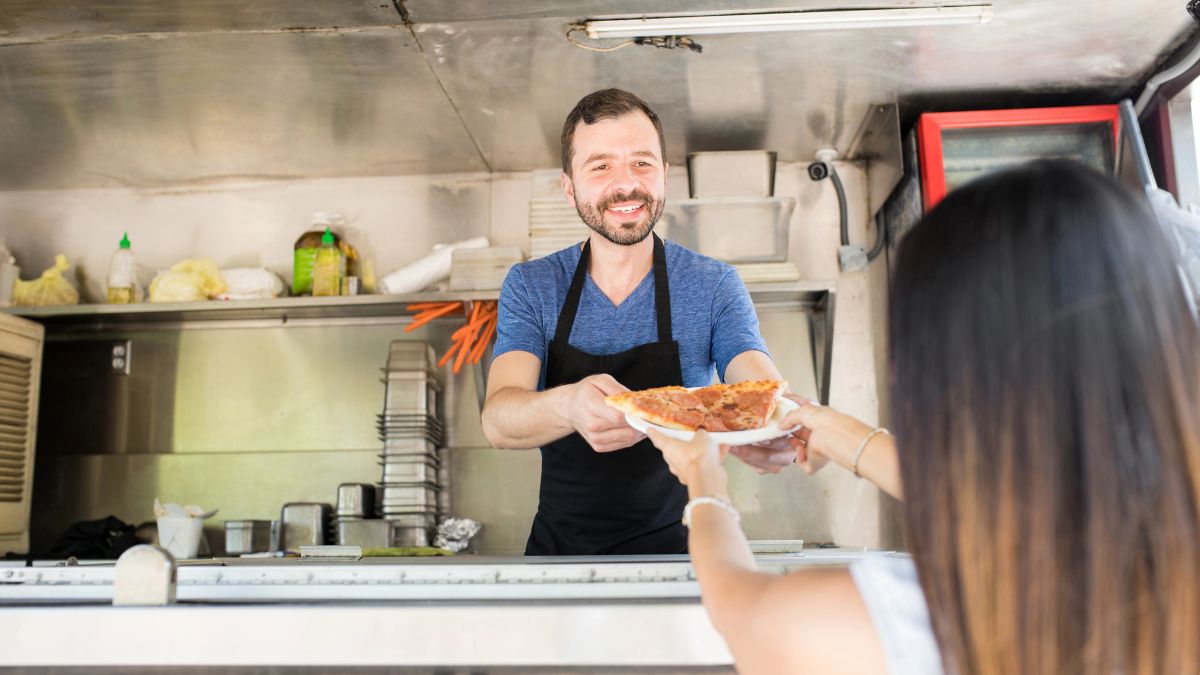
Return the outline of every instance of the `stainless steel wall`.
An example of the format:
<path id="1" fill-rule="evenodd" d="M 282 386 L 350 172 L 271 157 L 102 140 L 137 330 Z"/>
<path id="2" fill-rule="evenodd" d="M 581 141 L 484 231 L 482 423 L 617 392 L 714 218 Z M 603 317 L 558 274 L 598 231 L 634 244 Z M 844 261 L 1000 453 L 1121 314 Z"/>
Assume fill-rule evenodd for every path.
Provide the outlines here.
<path id="1" fill-rule="evenodd" d="M 403 337 L 403 319 L 298 325 L 238 323 L 145 327 L 103 334 L 50 336 L 35 483 L 34 550 L 46 550 L 69 522 L 112 514 L 130 522 L 150 520 L 153 498 L 221 508 L 208 539 L 218 545 L 221 519 L 276 517 L 284 501 L 334 501 L 337 483 L 378 480 L 373 416 L 382 406 L 383 386 L 378 379 L 391 340 Z M 213 258 L 222 266 L 263 265 L 285 274 L 290 266 L 290 245 L 313 210 L 343 211 L 352 219 L 351 237 L 383 272 L 422 256 L 433 244 L 487 233 L 495 242 L 526 246 L 529 174 L 474 175 L 344 179 L 234 185 L 197 191 L 96 190 L 0 193 L 0 213 L 21 214 L 5 232 L 27 273 L 61 249 L 78 262 L 81 284 L 97 294 L 116 235 L 128 228 L 140 259 L 158 267 L 196 254 Z M 777 194 L 796 195 L 800 204 L 791 227 L 791 257 L 809 279 L 832 280 L 838 285 L 838 319 L 835 325 L 832 398 L 836 406 L 873 421 L 880 413 L 877 363 L 884 352 L 879 333 L 886 277 L 881 260 L 867 274 L 839 275 L 836 264 L 837 214 L 831 187 L 809 182 L 801 165 L 783 165 L 777 175 Z M 778 476 L 760 476 L 731 460 L 731 489 L 752 539 L 790 538 L 867 545 L 891 545 L 897 539 L 890 504 L 871 487 L 831 468 L 812 478 L 792 469 Z M 445 374 L 455 512 L 485 522 L 479 549 L 493 554 L 520 551 L 537 501 L 538 452 L 489 449 L 479 426 L 473 376 Z M 759 313 L 771 351 L 796 391 L 815 395 L 807 316 L 795 310 L 765 309 Z M 858 166 L 840 166 L 851 197 L 854 240 L 866 239 L 865 176 Z M 116 338 L 133 341 L 132 373 L 125 377 L 107 374 L 108 348 Z M 453 323 L 443 322 L 408 335 L 445 349 Z M 672 170 L 668 195 L 686 195 L 686 176 Z"/>

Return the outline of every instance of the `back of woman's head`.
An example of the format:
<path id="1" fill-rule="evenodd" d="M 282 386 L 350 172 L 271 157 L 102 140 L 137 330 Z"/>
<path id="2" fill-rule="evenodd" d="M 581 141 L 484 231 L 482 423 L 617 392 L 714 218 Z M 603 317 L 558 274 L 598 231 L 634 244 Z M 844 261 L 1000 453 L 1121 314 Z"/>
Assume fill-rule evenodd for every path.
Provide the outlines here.
<path id="1" fill-rule="evenodd" d="M 1170 249 L 1148 209 L 1121 187 L 1082 166 L 1063 161 L 1041 161 L 984 177 L 952 193 L 905 238 L 898 256 L 891 303 L 892 397 L 906 503 L 908 535 L 949 672 L 1063 675 L 1067 673 L 1200 673 L 1200 334 L 1189 313 Z"/>

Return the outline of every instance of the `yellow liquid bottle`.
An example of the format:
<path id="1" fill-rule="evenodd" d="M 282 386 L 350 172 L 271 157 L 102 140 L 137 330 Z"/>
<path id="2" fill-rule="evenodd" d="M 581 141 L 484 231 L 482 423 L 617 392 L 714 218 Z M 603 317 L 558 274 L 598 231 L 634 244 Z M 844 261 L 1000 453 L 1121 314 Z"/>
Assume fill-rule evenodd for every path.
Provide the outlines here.
<path id="1" fill-rule="evenodd" d="M 341 252 L 334 242 L 334 238 L 328 227 L 322 237 L 321 247 L 317 250 L 313 266 L 312 281 L 312 296 L 334 296 L 341 295 L 344 259 Z"/>

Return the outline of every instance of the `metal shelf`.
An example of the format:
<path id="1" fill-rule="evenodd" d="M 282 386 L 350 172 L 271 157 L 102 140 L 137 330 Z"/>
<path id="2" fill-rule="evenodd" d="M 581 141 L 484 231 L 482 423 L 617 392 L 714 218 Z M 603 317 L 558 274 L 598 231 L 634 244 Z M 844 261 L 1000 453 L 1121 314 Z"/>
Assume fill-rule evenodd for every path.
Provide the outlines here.
<path id="1" fill-rule="evenodd" d="M 285 324 L 290 321 L 315 319 L 328 320 L 391 317 L 402 317 L 413 313 L 405 309 L 408 304 L 429 302 L 498 300 L 499 290 L 428 292 L 397 295 L 374 295 L 319 297 L 293 297 L 261 300 L 215 301 L 187 303 L 143 303 L 124 305 L 92 304 L 43 307 L 23 307 L 3 308 L 4 312 L 43 323 L 49 328 L 96 328 L 140 324 L 228 321 L 278 321 Z M 791 305 L 801 307 L 817 307 L 834 287 L 831 281 L 801 281 L 795 282 L 752 284 L 747 287 L 756 305 L 765 306 Z"/>
<path id="2" fill-rule="evenodd" d="M 412 313 L 405 309 L 408 304 L 426 302 L 498 300 L 499 290 L 480 291 L 436 292 L 395 295 L 375 295 L 316 297 L 294 297 L 258 300 L 216 301 L 185 303 L 143 303 L 124 305 L 95 304 L 45 307 L 24 307 L 4 308 L 5 312 L 43 323 L 49 328 L 76 326 L 99 327 L 133 324 L 262 320 L 286 322 L 299 319 L 348 319 L 404 316 Z"/>

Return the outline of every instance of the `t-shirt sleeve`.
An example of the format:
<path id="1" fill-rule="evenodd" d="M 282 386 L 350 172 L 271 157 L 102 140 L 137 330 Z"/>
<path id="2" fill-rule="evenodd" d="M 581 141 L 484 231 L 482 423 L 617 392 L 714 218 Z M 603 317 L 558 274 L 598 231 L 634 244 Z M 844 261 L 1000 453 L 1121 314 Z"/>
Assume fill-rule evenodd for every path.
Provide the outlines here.
<path id="1" fill-rule="evenodd" d="M 712 356 L 719 378 L 724 382 L 727 365 L 737 356 L 749 350 L 757 350 L 770 355 L 760 332 L 760 325 L 749 293 L 734 269 L 730 266 L 719 280 L 713 300 L 712 315 Z"/>
<path id="2" fill-rule="evenodd" d="M 512 351 L 524 351 L 534 355 L 544 362 L 548 339 L 546 338 L 540 315 L 519 268 L 514 266 L 507 275 L 503 284 L 498 305 L 498 319 L 495 343 L 493 349 L 493 358 Z"/>

